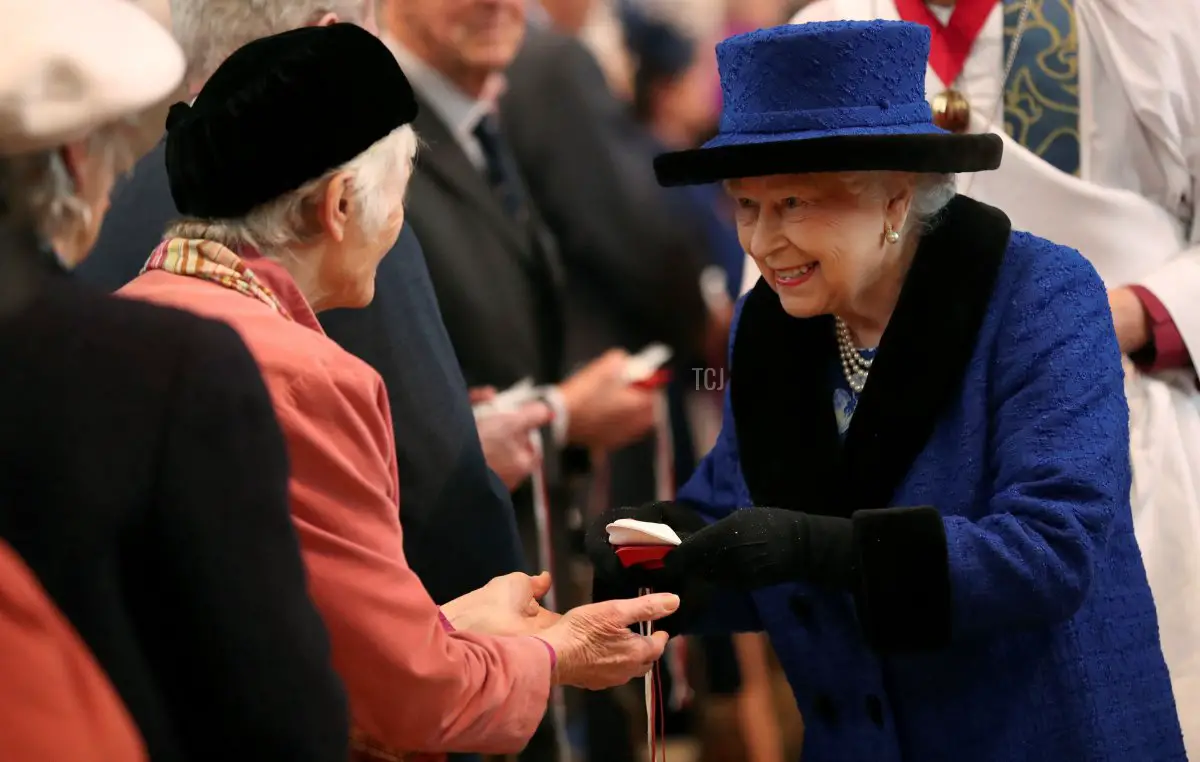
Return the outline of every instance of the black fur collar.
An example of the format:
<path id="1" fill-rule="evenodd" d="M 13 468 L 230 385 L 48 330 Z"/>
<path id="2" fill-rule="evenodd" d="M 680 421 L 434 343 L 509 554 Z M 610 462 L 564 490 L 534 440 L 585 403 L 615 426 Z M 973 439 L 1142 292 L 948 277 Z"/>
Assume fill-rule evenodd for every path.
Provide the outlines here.
<path id="1" fill-rule="evenodd" d="M 732 402 L 742 470 L 755 505 L 847 517 L 857 510 L 890 507 L 892 496 L 930 436 L 945 405 L 959 389 L 1007 247 L 1012 226 L 1001 211 L 959 195 L 941 212 L 939 224 L 922 240 L 892 318 L 884 334 L 845 441 L 840 443 L 829 382 L 830 366 L 837 358 L 832 316 L 796 320 L 785 313 L 775 292 L 761 280 L 743 304 L 733 349 L 730 377 Z"/>

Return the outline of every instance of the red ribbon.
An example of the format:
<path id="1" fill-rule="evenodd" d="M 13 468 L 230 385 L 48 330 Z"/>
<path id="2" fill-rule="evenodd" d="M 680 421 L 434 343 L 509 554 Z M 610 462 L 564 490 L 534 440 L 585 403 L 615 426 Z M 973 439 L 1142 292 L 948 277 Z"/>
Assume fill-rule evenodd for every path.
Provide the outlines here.
<path id="1" fill-rule="evenodd" d="M 930 65 L 946 88 L 953 87 L 961 72 L 976 40 L 998 0 L 957 0 L 948 23 L 944 25 L 928 6 L 926 0 L 895 0 L 896 7 L 902 20 L 923 24 L 931 30 Z"/>

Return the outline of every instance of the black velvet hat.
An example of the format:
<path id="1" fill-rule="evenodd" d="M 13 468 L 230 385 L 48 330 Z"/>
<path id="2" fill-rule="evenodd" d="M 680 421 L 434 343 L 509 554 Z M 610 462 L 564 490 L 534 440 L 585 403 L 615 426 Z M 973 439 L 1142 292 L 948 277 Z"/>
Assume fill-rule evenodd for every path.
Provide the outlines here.
<path id="1" fill-rule="evenodd" d="M 732 37 L 716 47 L 724 102 L 718 135 L 701 148 L 665 154 L 654 160 L 659 183 L 669 186 L 708 183 L 726 179 L 793 173 L 886 170 L 940 173 L 969 172 L 994 169 L 1001 163 L 1002 139 L 994 134 L 953 134 L 936 127 L 924 92 L 931 31 L 921 24 L 880 20 L 823 22 L 781 26 Z"/>
<path id="2" fill-rule="evenodd" d="M 255 40 L 234 52 L 213 74 L 191 107 L 181 102 L 173 106 L 167 120 L 166 163 L 172 197 L 180 214 L 206 219 L 235 219 L 347 162 L 402 125 L 412 122 L 418 111 L 412 88 L 390 50 L 377 37 L 355 25 L 343 23 L 320 27 L 306 27 Z"/>

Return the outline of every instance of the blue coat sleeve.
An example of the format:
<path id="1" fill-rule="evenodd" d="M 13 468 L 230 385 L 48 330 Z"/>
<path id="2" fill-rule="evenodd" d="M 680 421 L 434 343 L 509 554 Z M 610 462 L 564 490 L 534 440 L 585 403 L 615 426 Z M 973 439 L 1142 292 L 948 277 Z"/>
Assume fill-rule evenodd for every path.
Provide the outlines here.
<path id="1" fill-rule="evenodd" d="M 855 515 L 863 569 L 865 599 L 875 603 L 874 628 L 884 632 L 912 619 L 923 590 L 934 589 L 934 581 L 912 571 L 918 567 L 943 578 L 950 605 L 939 614 L 952 641 L 1022 627 L 1058 623 L 1073 617 L 1085 600 L 1113 524 L 1129 507 L 1131 480 L 1127 409 L 1120 356 L 1105 287 L 1093 268 L 1076 253 L 1029 236 L 1008 283 L 993 296 L 993 309 L 1003 310 L 990 358 L 988 405 L 990 497 L 983 512 L 927 518 L 940 526 L 917 530 L 916 522 L 881 511 L 861 511 Z M 927 541 L 936 532 L 946 560 L 938 571 L 919 561 L 936 554 Z"/>
<path id="2" fill-rule="evenodd" d="M 678 492 L 676 502 L 688 505 L 709 522 L 715 521 L 742 507 L 749 505 L 749 496 L 741 474 L 729 390 L 725 388 L 721 430 L 714 448 L 704 457 L 691 477 Z M 718 634 L 732 632 L 755 632 L 763 630 L 752 599 L 748 593 L 723 591 L 714 595 L 701 615 L 685 625 L 689 634 Z M 736 307 L 731 329 L 730 348 L 736 335 L 742 304 L 740 300 Z"/>
<path id="3" fill-rule="evenodd" d="M 975 522 L 957 517 L 946 518 L 955 635 L 967 635 L 1023 625 L 1064 621 L 1074 615 L 1086 597 L 1109 531 L 1120 511 L 1129 512 L 1131 481 L 1127 401 L 1124 392 L 1124 374 L 1105 286 L 1093 268 L 1075 252 L 1035 251 L 1031 271 L 1022 280 L 1027 297 L 1011 300 L 993 374 L 991 450 L 994 476 L 989 515 Z"/>

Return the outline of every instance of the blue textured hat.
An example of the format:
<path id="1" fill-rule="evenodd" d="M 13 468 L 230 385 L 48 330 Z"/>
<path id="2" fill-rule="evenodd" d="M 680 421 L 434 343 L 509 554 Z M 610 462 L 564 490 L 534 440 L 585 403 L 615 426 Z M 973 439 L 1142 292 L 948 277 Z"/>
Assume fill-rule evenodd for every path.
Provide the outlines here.
<path id="1" fill-rule="evenodd" d="M 930 41 L 929 28 L 915 23 L 876 20 L 824 22 L 780 26 L 731 37 L 716 46 L 724 103 L 718 134 L 701 148 L 665 154 L 654 160 L 659 183 L 669 186 L 707 183 L 725 179 L 791 173 L 878 170 L 948 173 L 994 169 L 999 166 L 1003 143 L 997 135 L 957 135 L 935 127 L 924 90 Z"/>

